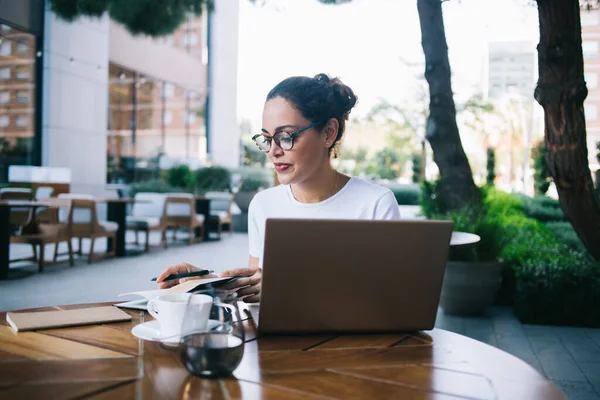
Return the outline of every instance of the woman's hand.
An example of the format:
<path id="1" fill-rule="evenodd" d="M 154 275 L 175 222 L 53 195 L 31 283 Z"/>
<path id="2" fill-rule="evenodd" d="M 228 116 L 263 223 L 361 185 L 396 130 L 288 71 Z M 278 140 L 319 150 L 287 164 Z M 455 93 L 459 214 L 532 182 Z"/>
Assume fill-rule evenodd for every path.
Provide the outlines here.
<path id="1" fill-rule="evenodd" d="M 162 282 L 166 277 L 172 274 L 184 273 L 189 272 L 199 271 L 201 269 L 186 262 L 182 262 L 171 266 L 165 269 L 157 278 L 157 283 L 159 288 L 162 289 L 168 288 L 193 279 L 201 279 L 214 278 L 217 276 L 212 274 L 199 277 L 194 277 L 175 279 L 164 282 Z"/>
<path id="2" fill-rule="evenodd" d="M 243 299 L 244 302 L 249 303 L 255 303 L 260 301 L 261 293 L 262 269 L 255 267 L 250 267 L 248 268 L 243 268 L 225 271 L 220 274 L 221 277 L 227 277 L 242 276 L 245 278 L 240 278 L 220 287 L 226 290 L 236 290 L 239 299 Z"/>

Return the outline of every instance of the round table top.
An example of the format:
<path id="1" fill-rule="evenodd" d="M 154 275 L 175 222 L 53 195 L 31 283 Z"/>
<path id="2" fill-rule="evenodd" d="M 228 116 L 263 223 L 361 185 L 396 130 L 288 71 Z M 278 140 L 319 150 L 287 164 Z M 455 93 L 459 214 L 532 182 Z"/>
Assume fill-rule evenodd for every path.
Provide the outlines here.
<path id="1" fill-rule="evenodd" d="M 143 311 L 125 310 L 133 319 L 127 322 L 15 333 L 6 323 L 4 313 L 0 313 L 0 382 L 3 398 L 37 398 L 43 393 L 45 398 L 63 398 L 101 396 L 98 398 L 173 398 L 250 399 L 261 398 L 294 399 L 319 398 L 428 398 L 451 399 L 456 397 L 483 399 L 565 399 L 559 389 L 526 363 L 500 350 L 469 338 L 439 329 L 425 332 L 358 335 L 261 336 L 247 313 L 244 323 L 246 334 L 244 358 L 232 377 L 217 379 L 204 379 L 189 374 L 182 364 L 177 350 L 165 348 L 158 343 L 138 339 L 131 334 L 132 327 L 152 318 Z M 44 308 L 35 311 L 81 308 L 108 305 L 104 303 Z"/>
<path id="2" fill-rule="evenodd" d="M 481 239 L 478 235 L 470 233 L 465 232 L 453 231 L 451 239 L 450 246 L 455 247 L 464 247 L 473 246 L 477 244 Z"/>

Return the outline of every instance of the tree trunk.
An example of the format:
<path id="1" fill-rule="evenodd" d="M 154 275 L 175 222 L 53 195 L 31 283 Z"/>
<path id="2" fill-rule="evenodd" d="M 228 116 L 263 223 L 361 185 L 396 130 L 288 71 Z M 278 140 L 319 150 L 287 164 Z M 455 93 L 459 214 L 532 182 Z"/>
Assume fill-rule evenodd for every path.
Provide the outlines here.
<path id="1" fill-rule="evenodd" d="M 590 253 L 596 260 L 600 260 L 600 204 L 595 195 L 588 160 L 588 153 L 586 143 L 586 130 L 583 103 L 587 95 L 587 88 L 584 80 L 579 0 L 537 0 L 538 6 L 540 30 L 540 42 L 538 46 L 539 79 L 535 94 L 535 98 L 544 109 L 545 117 L 545 141 L 547 152 L 546 160 L 557 189 L 561 207 L 581 240 Z"/>
<path id="2" fill-rule="evenodd" d="M 426 62 L 425 77 L 429 85 L 430 103 L 430 113 L 427 121 L 426 136 L 432 147 L 434 160 L 438 166 L 440 173 L 440 184 L 438 189 L 444 206 L 449 210 L 458 209 L 471 204 L 481 204 L 480 193 L 473 180 L 471 169 L 462 145 L 456 121 L 456 112 L 451 85 L 451 76 L 446 39 L 440 0 L 417 0 L 422 36 L 422 45 Z"/>

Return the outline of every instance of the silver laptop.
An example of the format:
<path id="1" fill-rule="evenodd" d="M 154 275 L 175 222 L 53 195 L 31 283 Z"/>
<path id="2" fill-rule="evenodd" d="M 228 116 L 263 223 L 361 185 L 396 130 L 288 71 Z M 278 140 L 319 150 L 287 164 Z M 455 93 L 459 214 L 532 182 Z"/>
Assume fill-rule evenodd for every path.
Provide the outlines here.
<path id="1" fill-rule="evenodd" d="M 266 228 L 261 299 L 259 310 L 259 331 L 263 333 L 386 332 L 425 330 L 433 329 L 435 321 L 453 227 L 453 223 L 449 221 L 413 220 L 409 221 L 367 220 L 338 220 L 268 219 Z"/>

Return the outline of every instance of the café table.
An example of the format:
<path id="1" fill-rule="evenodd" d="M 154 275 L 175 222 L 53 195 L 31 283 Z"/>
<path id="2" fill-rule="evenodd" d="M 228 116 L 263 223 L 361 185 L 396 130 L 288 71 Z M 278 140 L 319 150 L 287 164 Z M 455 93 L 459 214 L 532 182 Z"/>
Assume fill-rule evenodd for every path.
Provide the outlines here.
<path id="1" fill-rule="evenodd" d="M 220 240 L 220 236 L 211 237 L 210 232 L 218 230 L 218 226 L 219 220 L 218 216 L 212 215 L 210 211 L 211 204 L 211 200 L 203 196 L 196 196 L 195 199 L 196 213 L 204 215 L 204 226 L 202 230 L 203 232 L 203 241 L 211 241 Z M 196 236 L 200 233 L 196 232 Z"/>
<path id="2" fill-rule="evenodd" d="M 126 243 L 126 226 L 127 206 L 137 201 L 132 198 L 108 198 L 104 199 L 94 199 L 98 203 L 107 203 L 107 216 L 109 221 L 115 222 L 119 225 L 116 233 L 115 244 L 109 238 L 107 245 L 107 251 L 111 251 L 113 245 L 116 246 L 115 253 L 116 257 L 123 257 L 127 256 Z"/>
<path id="3" fill-rule="evenodd" d="M 471 247 L 477 245 L 481 239 L 478 235 L 466 232 L 454 231 L 451 237 L 450 246 L 454 248 L 460 248 Z"/>
<path id="4" fill-rule="evenodd" d="M 410 333 L 317 335 L 287 336 L 261 335 L 244 306 L 246 340 L 243 360 L 230 378 L 205 379 L 189 374 L 180 361 L 179 352 L 157 343 L 138 339 L 131 334 L 132 327 L 151 318 L 145 311 L 126 310 L 133 318 L 128 322 L 15 333 L 5 322 L 5 313 L 0 313 L 0 398 L 13 398 L 170 399 L 174 398 L 191 399 L 201 398 L 220 399 L 317 399 L 332 398 L 355 399 L 422 399 L 426 398 L 445 399 L 469 398 L 476 399 L 566 399 L 558 388 L 525 362 L 496 348 L 469 338 L 440 329 Z M 104 306 L 112 303 L 99 303 L 43 308 L 34 311 Z"/>

